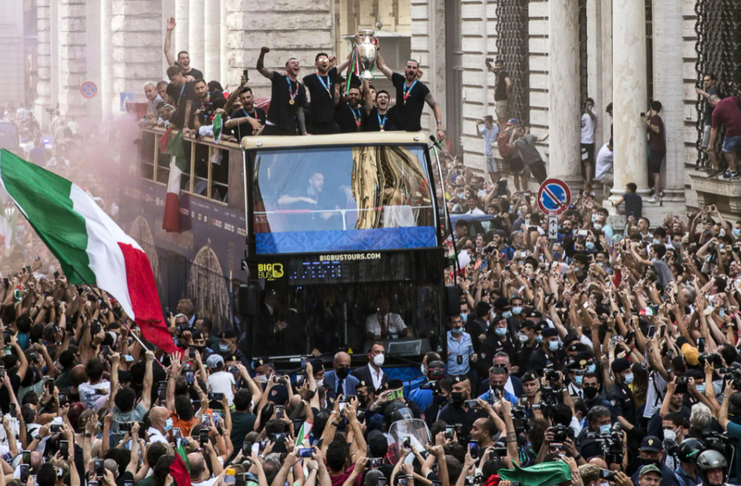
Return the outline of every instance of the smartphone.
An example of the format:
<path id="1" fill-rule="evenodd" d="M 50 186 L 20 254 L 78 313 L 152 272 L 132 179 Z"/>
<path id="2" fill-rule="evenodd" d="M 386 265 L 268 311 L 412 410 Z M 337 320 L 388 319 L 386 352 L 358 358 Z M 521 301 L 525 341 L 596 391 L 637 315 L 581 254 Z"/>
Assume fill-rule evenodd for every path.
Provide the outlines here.
<path id="1" fill-rule="evenodd" d="M 400 389 L 394 390 L 390 392 L 387 396 L 388 400 L 393 400 L 401 398 L 403 398 L 403 390 L 401 387 Z"/>
<path id="2" fill-rule="evenodd" d="M 103 459 L 96 459 L 94 463 L 94 465 L 96 477 L 101 478 L 105 476 L 105 472 L 104 461 Z"/>
<path id="3" fill-rule="evenodd" d="M 455 427 L 453 426 L 446 426 L 445 429 L 445 438 L 452 441 L 454 438 L 455 431 Z"/>
<path id="4" fill-rule="evenodd" d="M 648 330 L 648 338 L 653 338 L 655 334 L 656 330 L 656 327 L 653 325 L 651 325 Z"/>
<path id="5" fill-rule="evenodd" d="M 24 485 L 26 484 L 30 475 L 30 465 L 28 464 L 21 464 L 20 467 L 20 482 L 23 486 Z"/>
<path id="6" fill-rule="evenodd" d="M 134 481 L 130 480 L 126 480 L 128 481 L 124 481 L 124 486 L 134 486 Z"/>
<path id="7" fill-rule="evenodd" d="M 578 236 L 586 236 L 588 235 L 588 231 L 586 230 L 579 230 L 577 233 Z"/>
<path id="8" fill-rule="evenodd" d="M 470 454 L 473 459 L 477 459 L 478 458 L 479 450 L 479 443 L 476 441 L 471 441 L 469 444 L 469 450 Z"/>
<path id="9" fill-rule="evenodd" d="M 157 392 L 159 400 L 164 402 L 166 399 L 166 388 L 167 384 L 165 383 L 160 383 Z"/>
<path id="10" fill-rule="evenodd" d="M 700 353 L 704 353 L 705 351 L 705 347 L 706 341 L 704 337 L 702 337 L 698 339 L 698 350 Z"/>
<path id="11" fill-rule="evenodd" d="M 3 278 L 5 288 L 8 288 L 9 286 L 9 279 L 7 278 Z"/>
<path id="12" fill-rule="evenodd" d="M 25 450 L 23 451 L 22 452 L 22 463 L 25 464 L 31 464 L 31 451 L 27 451 Z M 62 451 L 62 443 L 64 442 L 66 446 L 67 441 L 60 441 L 60 451 Z"/>
<path id="13" fill-rule="evenodd" d="M 380 458 L 369 458 L 368 460 L 367 467 L 373 469 L 377 469 L 381 467 L 383 463 L 383 458 L 378 457 Z"/>
<path id="14" fill-rule="evenodd" d="M 201 421 L 204 427 L 210 427 L 212 424 L 212 419 L 210 414 L 205 413 L 201 415 Z"/>
<path id="15" fill-rule="evenodd" d="M 180 428 L 178 427 L 173 427 L 172 430 L 172 435 L 173 439 L 177 439 L 175 440 L 182 438 L 182 433 Z"/>
<path id="16" fill-rule="evenodd" d="M 207 429 L 203 428 L 200 430 L 199 441 L 201 446 L 203 446 L 208 442 L 209 438 L 209 432 Z"/>
<path id="17" fill-rule="evenodd" d="M 285 407 L 277 405 L 279 406 L 275 406 L 275 417 L 278 419 L 282 419 L 284 416 L 284 408 Z"/>
<path id="18" fill-rule="evenodd" d="M 185 373 L 186 378 L 186 382 L 188 386 L 192 386 L 194 384 L 195 380 L 194 371 L 192 370 L 187 370 Z"/>
<path id="19" fill-rule="evenodd" d="M 244 69 L 242 75 L 247 79 L 245 80 L 249 81 L 249 71 L 248 69 Z"/>
<path id="20" fill-rule="evenodd" d="M 468 408 L 477 408 L 478 406 L 478 404 L 476 400 L 467 400 L 466 399 L 465 404 Z"/>
<path id="21" fill-rule="evenodd" d="M 614 471 L 602 469 L 600 471 L 600 478 L 613 482 L 616 481 L 616 472 Z"/>
<path id="22" fill-rule="evenodd" d="M 194 359 L 196 358 L 195 353 L 195 349 L 192 347 L 190 347 L 189 350 L 189 357 L 190 359 Z"/>
<path id="23" fill-rule="evenodd" d="M 300 448 L 299 451 L 299 456 L 303 458 L 310 458 L 312 457 L 313 449 L 311 448 Z"/>

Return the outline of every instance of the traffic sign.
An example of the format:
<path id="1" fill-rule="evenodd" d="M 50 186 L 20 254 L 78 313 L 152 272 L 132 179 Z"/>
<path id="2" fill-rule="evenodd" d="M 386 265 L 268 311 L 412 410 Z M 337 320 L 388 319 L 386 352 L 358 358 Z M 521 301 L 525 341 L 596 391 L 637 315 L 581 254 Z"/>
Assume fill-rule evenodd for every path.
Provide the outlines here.
<path id="1" fill-rule="evenodd" d="M 549 240 L 558 240 L 558 216 L 549 216 L 548 223 L 548 236 Z"/>
<path id="2" fill-rule="evenodd" d="M 82 84 L 80 89 L 81 93 L 84 98 L 89 99 L 93 98 L 97 93 L 97 89 L 96 85 L 92 82 L 89 81 Z"/>
<path id="3" fill-rule="evenodd" d="M 563 180 L 551 178 L 542 183 L 538 192 L 538 205 L 540 210 L 546 214 L 556 216 L 561 214 L 567 210 L 571 203 L 571 192 L 567 184 Z"/>
<path id="4" fill-rule="evenodd" d="M 120 92 L 120 111 L 123 112 L 127 112 L 126 103 L 130 101 L 133 101 L 134 97 L 133 93 Z"/>

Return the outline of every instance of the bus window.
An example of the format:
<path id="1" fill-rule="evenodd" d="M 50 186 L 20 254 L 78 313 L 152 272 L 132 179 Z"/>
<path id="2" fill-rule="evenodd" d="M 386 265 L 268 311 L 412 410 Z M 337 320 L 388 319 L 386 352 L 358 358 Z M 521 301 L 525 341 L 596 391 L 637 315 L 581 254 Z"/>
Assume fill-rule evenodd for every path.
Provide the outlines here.
<path id="1" fill-rule="evenodd" d="M 253 180 L 254 226 L 258 254 L 328 251 L 352 251 L 432 247 L 436 245 L 431 190 L 422 147 L 376 146 L 267 150 L 259 152 L 255 159 Z"/>

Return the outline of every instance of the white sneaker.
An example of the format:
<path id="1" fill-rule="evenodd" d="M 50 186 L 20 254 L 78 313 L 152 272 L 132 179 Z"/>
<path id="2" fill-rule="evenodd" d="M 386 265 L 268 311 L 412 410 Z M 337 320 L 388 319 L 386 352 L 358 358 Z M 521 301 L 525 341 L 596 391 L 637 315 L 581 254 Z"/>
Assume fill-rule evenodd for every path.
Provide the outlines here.
<path id="1" fill-rule="evenodd" d="M 655 202 L 659 201 L 659 197 L 658 197 L 654 194 L 647 200 L 650 202 Z"/>

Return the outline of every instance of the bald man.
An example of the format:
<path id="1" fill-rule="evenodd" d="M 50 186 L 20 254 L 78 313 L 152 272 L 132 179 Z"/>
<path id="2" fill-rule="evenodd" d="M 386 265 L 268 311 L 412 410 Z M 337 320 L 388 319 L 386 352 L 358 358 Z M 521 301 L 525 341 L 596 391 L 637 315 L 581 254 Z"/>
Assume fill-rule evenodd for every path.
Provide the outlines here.
<path id="1" fill-rule="evenodd" d="M 149 443 L 156 443 L 158 442 L 168 444 L 168 440 L 165 435 L 172 427 L 172 420 L 169 416 L 168 408 L 162 407 L 153 407 L 149 414 L 150 426 L 147 432 L 149 439 Z"/>
<path id="2" fill-rule="evenodd" d="M 325 387 L 327 391 L 327 397 L 331 402 L 341 395 L 356 395 L 356 387 L 359 383 L 359 379 L 350 374 L 351 359 L 349 354 L 345 352 L 339 352 L 334 356 L 333 369 L 325 373 L 324 380 Z"/>
<path id="3" fill-rule="evenodd" d="M 188 459 L 190 466 L 190 477 L 192 486 L 213 486 L 217 478 L 224 469 L 210 441 L 208 441 L 204 446 L 202 451 L 188 454 Z M 214 470 L 213 475 L 205 463 L 205 453 L 210 456 L 211 463 Z"/>

